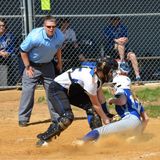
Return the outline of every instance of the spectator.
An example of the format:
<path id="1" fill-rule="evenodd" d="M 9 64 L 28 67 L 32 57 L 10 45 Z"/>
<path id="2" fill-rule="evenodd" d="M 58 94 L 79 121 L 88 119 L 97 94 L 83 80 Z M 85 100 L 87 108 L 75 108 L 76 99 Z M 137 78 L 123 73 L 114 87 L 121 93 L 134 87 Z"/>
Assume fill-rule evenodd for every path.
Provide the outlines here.
<path id="1" fill-rule="evenodd" d="M 19 112 L 19 126 L 23 127 L 27 125 L 30 119 L 31 113 L 33 108 L 34 100 L 34 94 L 36 85 L 39 80 L 41 80 L 44 86 L 46 92 L 48 105 L 51 116 L 51 119 L 57 118 L 53 108 L 51 105 L 51 103 L 48 99 L 48 91 L 49 85 L 53 80 L 55 76 L 54 66 L 52 62 L 52 60 L 56 54 L 57 60 L 57 69 L 61 70 L 62 66 L 61 57 L 61 47 L 64 41 L 64 37 L 62 32 L 57 28 L 56 27 L 56 20 L 54 17 L 50 16 L 46 16 L 44 19 L 43 27 L 37 28 L 32 30 L 20 46 L 22 59 L 25 66 L 25 69 L 23 73 L 22 80 L 22 93 L 20 101 Z"/>
<path id="2" fill-rule="evenodd" d="M 64 60 L 64 69 L 67 69 L 73 67 L 74 64 L 77 65 L 78 57 L 78 45 L 75 31 L 71 28 L 70 24 L 70 20 L 67 18 L 63 19 L 62 19 L 60 23 L 61 27 L 61 31 L 63 32 L 65 40 L 62 49 L 63 47 L 62 52 L 62 56 Z"/>
<path id="3" fill-rule="evenodd" d="M 16 58 L 15 55 L 14 51 L 15 53 L 15 42 L 14 37 L 12 33 L 7 32 L 6 20 L 4 18 L 0 18 L 0 63 L 1 65 L 5 65 L 8 69 L 8 79 L 7 77 L 8 81 L 8 85 L 13 85 L 14 83 L 13 73 L 16 73 L 13 70 L 14 66 L 16 65 L 15 62 Z"/>
<path id="4" fill-rule="evenodd" d="M 76 35 L 75 31 L 70 27 L 70 20 L 68 19 L 64 19 L 62 20 L 61 29 L 62 33 L 63 32 L 65 40 L 64 44 L 71 43 L 72 43 L 72 44 L 76 49 L 78 47 Z"/>
<path id="5" fill-rule="evenodd" d="M 14 52 L 14 49 L 13 36 L 11 33 L 7 33 L 6 30 L 6 23 L 5 19 L 1 18 L 0 19 L 0 56 L 4 58 L 6 58 Z"/>
<path id="6" fill-rule="evenodd" d="M 106 27 L 104 28 L 103 32 L 105 40 L 105 54 L 106 54 L 114 58 L 119 58 L 121 62 L 125 61 L 125 57 L 128 60 L 130 60 L 136 76 L 136 80 L 138 81 L 142 78 L 140 76 L 139 69 L 137 59 L 135 53 L 130 50 L 127 46 L 128 42 L 128 30 L 126 25 L 122 23 L 120 17 L 111 17 L 110 22 L 110 24 Z"/>

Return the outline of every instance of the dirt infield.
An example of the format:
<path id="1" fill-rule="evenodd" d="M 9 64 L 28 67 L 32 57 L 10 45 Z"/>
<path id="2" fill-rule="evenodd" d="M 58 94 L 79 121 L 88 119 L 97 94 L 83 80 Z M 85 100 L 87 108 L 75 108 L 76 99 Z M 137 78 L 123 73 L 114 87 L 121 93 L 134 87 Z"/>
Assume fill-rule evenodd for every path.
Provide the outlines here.
<path id="1" fill-rule="evenodd" d="M 0 91 L 0 156 L 0 160 L 65 160 L 118 160 L 160 160 L 160 119 L 150 119 L 149 123 L 143 137 L 137 138 L 132 141 L 127 141 L 124 137 L 118 136 L 112 136 L 103 138 L 95 144 L 89 144 L 84 147 L 76 147 L 71 144 L 73 140 L 82 136 L 88 131 L 90 130 L 87 123 L 86 119 L 77 118 L 68 129 L 61 134 L 61 136 L 51 142 L 48 147 L 38 148 L 35 146 L 36 140 L 37 142 L 36 135 L 39 133 L 44 131 L 48 127 L 50 123 L 49 121 L 50 117 L 48 111 L 47 105 L 35 103 L 35 104 L 31 119 L 29 126 L 24 128 L 20 128 L 17 123 L 18 119 L 17 115 L 18 111 L 19 100 L 21 91 L 13 90 L 9 91 Z M 81 109 L 74 108 L 74 113 L 76 117 L 85 117 L 85 113 Z M 38 97 L 44 95 L 44 91 L 36 91 L 35 102 L 37 102 Z"/>

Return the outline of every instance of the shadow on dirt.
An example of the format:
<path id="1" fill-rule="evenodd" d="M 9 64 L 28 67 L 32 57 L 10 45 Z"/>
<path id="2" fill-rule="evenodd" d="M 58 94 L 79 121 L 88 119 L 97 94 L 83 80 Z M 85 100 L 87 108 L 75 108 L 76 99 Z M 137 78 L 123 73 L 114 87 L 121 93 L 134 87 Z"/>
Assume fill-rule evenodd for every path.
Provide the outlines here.
<path id="1" fill-rule="evenodd" d="M 45 123 L 50 123 L 51 121 L 51 119 L 47 119 L 43 121 L 32 122 L 27 124 L 27 126 L 40 124 Z M 84 117 L 76 117 L 75 116 L 74 121 L 79 120 L 86 120 L 88 118 Z"/>

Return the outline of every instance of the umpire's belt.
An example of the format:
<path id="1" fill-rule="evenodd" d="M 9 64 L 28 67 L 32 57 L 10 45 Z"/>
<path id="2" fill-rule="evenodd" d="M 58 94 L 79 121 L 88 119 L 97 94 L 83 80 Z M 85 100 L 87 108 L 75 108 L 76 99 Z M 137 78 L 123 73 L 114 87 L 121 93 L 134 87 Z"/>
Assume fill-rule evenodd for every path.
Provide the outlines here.
<path id="1" fill-rule="evenodd" d="M 34 67 L 41 67 L 46 65 L 52 62 L 42 63 L 35 63 L 30 61 L 30 65 Z"/>

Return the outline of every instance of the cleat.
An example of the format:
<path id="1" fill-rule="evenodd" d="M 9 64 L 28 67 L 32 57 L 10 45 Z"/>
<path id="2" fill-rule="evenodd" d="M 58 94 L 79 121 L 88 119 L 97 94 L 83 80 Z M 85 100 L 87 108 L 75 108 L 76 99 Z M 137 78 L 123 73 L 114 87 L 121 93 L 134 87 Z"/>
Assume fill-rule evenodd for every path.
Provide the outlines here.
<path id="1" fill-rule="evenodd" d="M 48 133 L 49 132 L 45 132 L 40 134 L 39 135 L 38 133 L 37 138 L 43 141 L 47 140 L 47 141 L 51 139 L 52 138 L 47 137 L 46 139 L 46 137 Z M 60 134 L 53 136 L 54 139 L 58 139 L 57 138 Z"/>
<path id="2" fill-rule="evenodd" d="M 135 81 L 135 85 L 144 85 L 144 83 L 141 79 L 140 77 L 137 77 Z"/>
<path id="3" fill-rule="evenodd" d="M 47 140 L 51 139 L 53 136 L 56 140 L 56 137 L 60 135 L 61 131 L 58 124 L 53 124 L 55 123 L 51 124 L 47 130 L 48 131 L 46 131 L 43 133 L 38 134 L 37 137 L 38 139 L 46 141 Z"/>
<path id="4" fill-rule="evenodd" d="M 43 140 L 38 140 L 36 144 L 37 148 L 38 147 L 48 146 L 48 142 Z"/>
<path id="5" fill-rule="evenodd" d="M 19 127 L 27 127 L 28 125 L 28 121 L 19 121 Z"/>
<path id="6" fill-rule="evenodd" d="M 41 134 L 43 133 L 37 135 L 37 137 L 38 139 L 43 140 L 43 135 Z"/>

